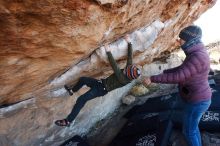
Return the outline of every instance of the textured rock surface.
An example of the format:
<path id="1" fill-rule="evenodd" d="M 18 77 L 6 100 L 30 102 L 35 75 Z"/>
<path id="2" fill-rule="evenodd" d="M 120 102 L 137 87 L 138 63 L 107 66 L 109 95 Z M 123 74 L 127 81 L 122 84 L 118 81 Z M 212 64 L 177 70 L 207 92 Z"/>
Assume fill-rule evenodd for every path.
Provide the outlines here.
<path id="1" fill-rule="evenodd" d="M 209 52 L 210 58 L 212 65 L 211 63 L 211 68 L 214 70 L 219 70 L 220 68 L 220 50 L 219 52 L 220 45 L 220 41 L 217 42 L 213 43 L 212 43 L 207 46 L 209 48 Z"/>
<path id="2" fill-rule="evenodd" d="M 158 34 L 150 31 L 156 31 L 150 28 L 146 39 L 152 38 L 151 43 L 145 48 L 146 52 L 139 53 L 143 59 L 149 54 L 152 57 L 147 57 L 146 62 L 150 62 L 162 52 L 170 49 L 178 33 L 179 29 L 190 23 L 209 7 L 209 5 L 200 1 L 195 2 L 190 1 L 192 6 L 188 7 L 189 1 L 177 1 L 173 0 L 167 1 L 137 0 L 138 1 L 118 0 L 83 0 L 79 1 L 75 0 L 58 0 L 54 1 L 50 0 L 33 1 L 35 0 L 25 1 L 1 1 L 0 14 L 1 39 L 0 62 L 1 66 L 0 70 L 1 80 L 0 103 L 5 104 L 12 103 L 29 98 L 37 91 L 45 87 L 51 80 L 65 72 L 68 68 L 73 66 L 80 62 L 83 58 L 87 58 L 105 41 L 109 42 L 117 39 L 124 34 L 135 30 L 144 26 L 151 26 L 153 22 L 157 21 L 163 24 L 158 30 Z M 76 72 L 72 80 L 76 80 L 78 76 L 83 74 L 93 76 L 100 73 L 106 69 L 95 70 L 93 66 L 81 72 Z M 102 63 L 102 60 L 98 58 L 96 62 Z M 91 74 L 92 69 L 96 71 Z"/>
<path id="3" fill-rule="evenodd" d="M 17 146 L 36 145 L 57 145 L 64 140 L 74 134 L 86 134 L 95 123 L 105 117 L 120 105 L 121 97 L 126 95 L 132 84 L 120 89 L 116 90 L 109 94 L 91 101 L 85 107 L 70 128 L 61 128 L 57 127 L 52 124 L 55 119 L 64 118 L 69 112 L 77 97 L 88 89 L 83 89 L 70 98 L 65 97 L 65 92 L 62 88 L 64 84 L 76 82 L 79 77 L 83 75 L 99 78 L 104 77 L 111 73 L 111 69 L 108 64 L 104 50 L 101 46 L 105 42 L 113 42 L 111 46 L 113 54 L 117 60 L 120 60 L 120 65 L 123 66 L 126 53 L 126 42 L 119 38 L 127 33 L 131 33 L 135 52 L 135 63 L 149 64 L 155 60 L 159 60 L 165 55 L 173 51 L 175 45 L 174 42 L 180 29 L 197 19 L 200 15 L 214 4 L 204 0 L 194 1 L 185 0 L 181 1 L 171 0 L 167 1 L 145 0 L 51 0 L 12 0 L 10 1 L 0 0 L 0 105 L 9 106 L 0 109 L 0 140 L 2 145 L 13 145 Z M 146 74 L 151 74 L 148 69 Z M 9 105 L 14 103 L 18 103 L 10 106 Z"/>

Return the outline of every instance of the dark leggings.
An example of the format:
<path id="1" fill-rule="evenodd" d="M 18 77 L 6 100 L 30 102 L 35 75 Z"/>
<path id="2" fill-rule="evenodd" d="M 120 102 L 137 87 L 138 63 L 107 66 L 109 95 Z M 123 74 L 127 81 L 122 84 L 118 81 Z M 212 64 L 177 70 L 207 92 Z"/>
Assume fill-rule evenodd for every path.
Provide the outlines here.
<path id="1" fill-rule="evenodd" d="M 100 81 L 93 78 L 85 77 L 81 77 L 77 83 L 72 87 L 71 87 L 73 92 L 75 92 L 79 90 L 82 86 L 87 85 L 91 89 L 84 94 L 79 97 L 78 98 L 75 105 L 74 106 L 70 114 L 68 115 L 66 119 L 70 122 L 72 122 L 78 114 L 88 100 L 90 100 L 100 96 L 103 96 L 108 93 L 107 92 L 104 88 L 104 86 Z"/>

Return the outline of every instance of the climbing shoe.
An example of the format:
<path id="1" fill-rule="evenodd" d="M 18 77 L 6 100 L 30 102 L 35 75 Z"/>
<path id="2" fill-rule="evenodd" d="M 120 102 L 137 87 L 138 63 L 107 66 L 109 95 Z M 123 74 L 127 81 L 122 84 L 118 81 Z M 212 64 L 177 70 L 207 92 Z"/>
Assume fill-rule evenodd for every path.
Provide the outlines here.
<path id="1" fill-rule="evenodd" d="M 66 85 L 64 85 L 64 87 L 68 92 L 71 97 L 73 94 L 72 90 Z"/>
<path id="2" fill-rule="evenodd" d="M 55 121 L 55 123 L 57 126 L 70 127 L 70 122 L 66 119 L 61 119 L 63 120 L 59 120 Z"/>

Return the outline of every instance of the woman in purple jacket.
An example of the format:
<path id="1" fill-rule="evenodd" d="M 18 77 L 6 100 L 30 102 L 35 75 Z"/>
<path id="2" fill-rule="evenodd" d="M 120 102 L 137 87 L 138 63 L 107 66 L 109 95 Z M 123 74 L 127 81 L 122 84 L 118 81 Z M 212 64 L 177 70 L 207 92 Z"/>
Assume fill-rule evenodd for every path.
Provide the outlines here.
<path id="1" fill-rule="evenodd" d="M 202 146 L 200 133 L 199 130 L 198 125 L 203 113 L 208 109 L 211 103 L 211 99 L 212 93 L 208 81 L 208 75 L 210 68 L 210 60 L 206 48 L 201 41 L 202 33 L 201 29 L 197 26 L 193 25 L 185 28 L 179 33 L 180 43 L 181 47 L 186 55 L 185 59 L 181 65 L 172 69 L 164 70 L 162 74 L 156 75 L 150 77 L 146 77 L 142 80 L 145 85 L 149 85 L 151 82 L 156 83 L 168 83 L 172 84 L 177 83 L 179 86 L 179 91 L 182 98 L 186 103 L 184 110 L 183 121 L 183 133 L 186 139 L 189 146 Z"/>

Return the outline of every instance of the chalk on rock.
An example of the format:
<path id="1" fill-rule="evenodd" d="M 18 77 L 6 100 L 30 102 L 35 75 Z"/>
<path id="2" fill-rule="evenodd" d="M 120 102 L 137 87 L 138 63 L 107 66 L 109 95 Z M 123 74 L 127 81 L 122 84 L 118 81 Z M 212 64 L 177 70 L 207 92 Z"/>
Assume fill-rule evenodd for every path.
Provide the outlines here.
<path id="1" fill-rule="evenodd" d="M 130 93 L 134 96 L 141 96 L 146 95 L 149 91 L 148 87 L 147 89 L 143 84 L 137 84 L 139 85 L 135 85 L 131 90 Z"/>
<path id="2" fill-rule="evenodd" d="M 129 105 L 135 102 L 136 99 L 137 98 L 131 95 L 129 95 L 122 98 L 122 103 L 128 105 Z"/>
<path id="3" fill-rule="evenodd" d="M 56 97 L 54 98 L 59 97 L 65 97 L 70 96 L 68 92 L 67 92 L 65 88 L 61 88 L 51 91 L 51 97 Z"/>

